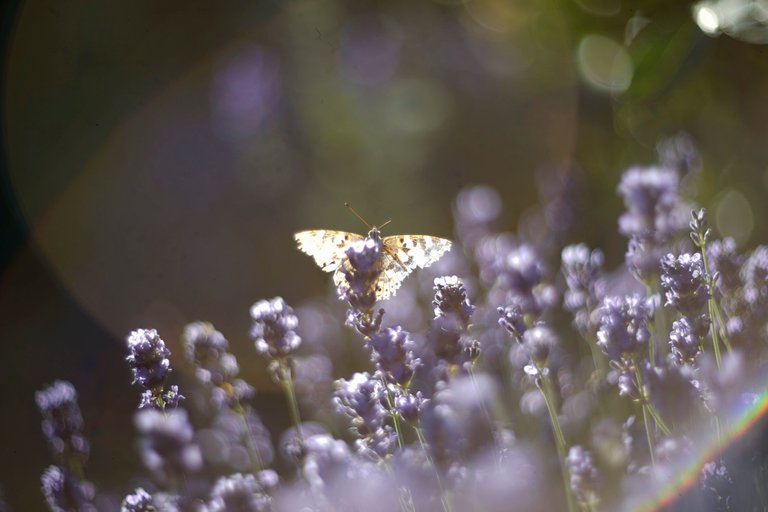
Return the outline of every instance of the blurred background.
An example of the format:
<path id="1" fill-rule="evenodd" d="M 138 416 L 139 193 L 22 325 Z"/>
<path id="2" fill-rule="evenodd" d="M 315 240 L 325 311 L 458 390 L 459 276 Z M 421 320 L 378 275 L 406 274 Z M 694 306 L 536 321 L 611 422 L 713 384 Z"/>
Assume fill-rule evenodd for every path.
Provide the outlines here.
<path id="1" fill-rule="evenodd" d="M 568 197 L 571 215 L 543 215 L 563 232 L 563 242 L 584 241 L 607 252 L 607 268 L 622 264 L 626 241 L 616 234 L 616 220 L 623 207 L 614 189 L 626 166 L 657 162 L 657 141 L 684 132 L 701 151 L 697 199 L 710 210 L 714 229 L 746 247 L 767 241 L 768 166 L 768 2 L 741 0 L 693 2 L 597 0 L 248 1 L 116 2 L 34 0 L 3 3 L 2 231 L 0 269 L 0 412 L 0 484 L 14 510 L 42 510 L 38 476 L 49 462 L 33 392 L 60 377 L 76 385 L 92 446 L 89 470 L 100 489 L 128 491 L 127 479 L 139 469 L 130 417 L 138 398 L 123 360 L 125 334 L 138 327 L 156 327 L 171 349 L 176 381 L 183 387 L 189 371 L 181 359 L 180 334 L 187 321 L 209 320 L 227 336 L 243 367 L 242 376 L 258 388 L 257 406 L 275 436 L 288 424 L 284 404 L 251 347 L 248 310 L 255 300 L 280 295 L 296 306 L 330 290 L 329 277 L 295 249 L 292 234 L 301 229 L 326 228 L 365 232 L 365 227 L 342 206 L 347 200 L 373 224 L 393 220 L 387 231 L 452 236 L 451 205 L 457 193 L 467 185 L 486 184 L 498 190 L 503 201 L 502 228 L 526 233 L 542 204 Z"/>

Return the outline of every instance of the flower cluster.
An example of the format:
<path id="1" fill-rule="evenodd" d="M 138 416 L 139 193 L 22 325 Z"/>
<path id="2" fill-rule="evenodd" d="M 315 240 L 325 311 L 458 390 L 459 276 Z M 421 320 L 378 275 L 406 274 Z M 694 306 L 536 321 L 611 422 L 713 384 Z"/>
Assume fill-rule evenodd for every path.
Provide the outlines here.
<path id="1" fill-rule="evenodd" d="M 495 231 L 492 224 L 501 214 L 501 198 L 491 187 L 477 186 L 460 192 L 453 209 L 460 250 L 404 281 L 397 295 L 380 304 L 384 262 L 394 260 L 376 231 L 338 251 L 337 293 L 292 307 L 279 297 L 255 302 L 250 311 L 252 345 L 231 342 L 209 322 L 192 322 L 181 332 L 182 352 L 194 378 L 184 390 L 191 398 L 181 403 L 178 388 L 169 383 L 172 353 L 154 329 L 137 329 L 129 334 L 127 364 L 143 394 L 134 416 L 140 458 L 147 476 L 120 490 L 122 512 L 337 510 L 404 511 L 509 510 L 621 511 L 663 491 L 679 469 L 702 463 L 697 446 L 725 445 L 736 423 L 733 416 L 755 405 L 768 373 L 768 246 L 742 251 L 731 238 L 718 239 L 702 210 L 693 211 L 686 239 L 682 178 L 693 180 L 701 164 L 689 140 L 679 138 L 659 146 L 660 165 L 627 169 L 617 189 L 627 208 L 619 219 L 619 232 L 629 240 L 625 262 L 616 269 L 600 249 L 581 244 L 566 245 L 558 220 L 576 204 L 547 195 L 540 241 L 532 239 L 529 223 L 515 233 Z M 74 386 L 59 380 L 35 396 L 54 463 L 42 473 L 42 493 L 51 511 L 116 509 L 113 491 L 97 492 L 84 473 L 90 449 Z M 752 510 L 739 495 L 765 492 L 764 478 L 753 484 L 727 450 L 705 465 L 687 494 L 695 505 L 690 510 Z M 258 394 L 247 381 L 254 369 L 238 351 L 261 355 L 263 368 L 282 391 L 287 420 L 259 415 L 256 405 L 276 398 Z M 339 300 L 345 303 L 346 314 L 338 314 Z"/>
<path id="2" fill-rule="evenodd" d="M 172 385 L 166 389 L 167 378 L 170 371 L 170 351 L 155 329 L 137 329 L 129 334 L 127 342 L 129 353 L 126 359 L 133 375 L 133 383 L 138 385 L 144 390 L 141 397 L 140 408 L 153 407 L 164 409 L 168 407 L 176 407 L 180 400 L 184 398 L 178 391 L 178 386 Z"/>

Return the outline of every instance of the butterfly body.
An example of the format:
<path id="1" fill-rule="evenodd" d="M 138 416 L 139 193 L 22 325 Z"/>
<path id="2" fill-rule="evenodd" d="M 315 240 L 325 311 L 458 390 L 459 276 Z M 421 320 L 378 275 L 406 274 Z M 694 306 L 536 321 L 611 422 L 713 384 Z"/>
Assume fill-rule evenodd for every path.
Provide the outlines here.
<path id="1" fill-rule="evenodd" d="M 365 237 L 354 233 L 332 230 L 310 230 L 296 233 L 294 237 L 300 250 L 313 257 L 322 270 L 333 273 L 334 284 L 342 291 L 348 287 L 344 271 L 345 265 L 349 266 L 347 250 L 351 245 L 360 242 L 372 242 L 379 247 L 379 257 L 376 262 L 378 274 L 376 285 L 376 300 L 383 300 L 393 296 L 404 280 L 414 269 L 427 267 L 438 260 L 451 246 L 451 241 L 441 238 L 422 235 L 398 235 L 382 237 L 378 228 L 373 226 Z"/>

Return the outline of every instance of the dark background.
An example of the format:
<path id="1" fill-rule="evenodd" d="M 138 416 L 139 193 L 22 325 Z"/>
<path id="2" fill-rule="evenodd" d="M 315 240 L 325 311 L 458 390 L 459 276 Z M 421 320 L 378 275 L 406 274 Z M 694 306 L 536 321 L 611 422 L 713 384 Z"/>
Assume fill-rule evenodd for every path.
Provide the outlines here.
<path id="1" fill-rule="evenodd" d="M 658 139 L 685 132 L 699 145 L 703 167 L 696 186 L 699 203 L 709 208 L 718 234 L 735 236 L 743 249 L 765 241 L 768 146 L 768 54 L 765 27 L 748 16 L 725 27 L 727 33 L 709 37 L 696 26 L 691 3 L 607 0 L 363 2 L 359 1 L 117 2 L 35 0 L 3 3 L 2 209 L 0 251 L 0 482 L 14 510 L 40 510 L 39 475 L 50 462 L 34 405 L 34 391 L 61 377 L 75 384 L 93 448 L 88 472 L 100 488 L 122 494 L 139 465 L 133 449 L 131 415 L 138 396 L 123 360 L 125 334 L 137 327 L 156 327 L 171 347 L 177 382 L 184 383 L 189 371 L 180 360 L 179 335 L 184 323 L 208 319 L 227 335 L 243 367 L 243 377 L 258 388 L 260 411 L 274 433 L 285 426 L 286 414 L 248 340 L 248 308 L 257 299 L 281 295 L 295 305 L 327 291 L 329 281 L 292 244 L 294 230 L 326 227 L 360 232 L 364 229 L 341 205 L 348 200 L 375 224 L 392 218 L 392 230 L 451 237 L 451 201 L 463 186 L 484 182 L 498 189 L 505 203 L 502 228 L 524 231 L 541 187 L 564 173 L 579 183 L 579 208 L 563 241 L 584 241 L 605 250 L 610 267 L 622 263 L 625 241 L 616 234 L 616 219 L 623 208 L 614 188 L 627 165 L 654 163 Z"/>

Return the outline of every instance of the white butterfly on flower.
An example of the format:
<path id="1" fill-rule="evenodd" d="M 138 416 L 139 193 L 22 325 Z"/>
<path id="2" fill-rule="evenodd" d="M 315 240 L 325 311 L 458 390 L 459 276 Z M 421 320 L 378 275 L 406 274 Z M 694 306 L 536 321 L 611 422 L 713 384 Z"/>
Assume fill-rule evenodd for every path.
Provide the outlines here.
<path id="1" fill-rule="evenodd" d="M 334 273 L 333 278 L 335 284 L 342 292 L 348 288 L 346 277 L 342 269 L 347 258 L 346 251 L 352 243 L 369 239 L 381 244 L 381 257 L 378 263 L 380 272 L 376 284 L 376 300 L 383 300 L 393 296 L 406 277 L 416 268 L 425 268 L 434 263 L 451 248 L 452 242 L 444 238 L 422 235 L 398 235 L 381 237 L 380 231 L 389 221 L 378 227 L 370 225 L 346 203 L 344 204 L 370 228 L 367 236 L 336 230 L 309 230 L 296 233 L 294 237 L 300 250 L 313 257 L 318 266 L 324 271 Z"/>

